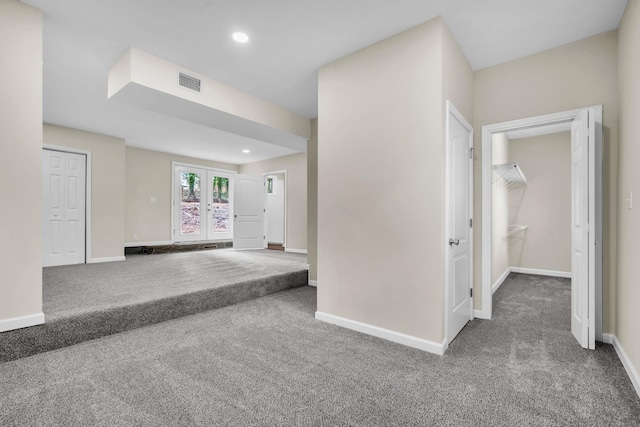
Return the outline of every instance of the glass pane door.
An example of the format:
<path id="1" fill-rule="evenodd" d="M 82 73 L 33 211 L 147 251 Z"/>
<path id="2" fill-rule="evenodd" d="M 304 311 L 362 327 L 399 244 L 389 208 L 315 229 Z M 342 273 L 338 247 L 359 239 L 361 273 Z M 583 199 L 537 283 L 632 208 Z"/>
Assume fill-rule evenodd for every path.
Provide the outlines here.
<path id="1" fill-rule="evenodd" d="M 208 171 L 208 181 L 209 187 L 208 191 L 209 197 L 208 207 L 209 211 L 209 240 L 233 239 L 233 207 L 231 202 L 232 198 L 232 191 L 233 183 L 231 175 L 222 173 L 215 171 Z"/>
<path id="2" fill-rule="evenodd" d="M 185 241 L 233 240 L 233 174 L 212 170 L 176 165 L 174 183 L 175 187 L 174 228 L 174 241 L 178 242 Z"/>
<path id="3" fill-rule="evenodd" d="M 206 171 L 197 169 L 179 167 L 176 174 L 178 190 L 179 194 L 178 225 L 176 232 L 176 241 L 195 240 L 204 240 L 206 235 L 206 216 L 203 215 L 206 204 L 202 197 L 206 195 L 203 191 L 206 181 Z"/>

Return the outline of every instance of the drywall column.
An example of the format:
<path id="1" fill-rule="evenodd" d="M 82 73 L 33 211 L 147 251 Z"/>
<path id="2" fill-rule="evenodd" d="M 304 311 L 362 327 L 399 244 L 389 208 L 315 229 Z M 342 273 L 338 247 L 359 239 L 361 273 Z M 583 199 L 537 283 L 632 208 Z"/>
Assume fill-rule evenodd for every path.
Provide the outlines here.
<path id="1" fill-rule="evenodd" d="M 0 245 L 0 331 L 8 330 L 43 323 L 42 304 L 42 137 L 42 12 L 15 0 L 0 0 L 0 76 L 0 158 L 5 160 L 0 171 L 0 197 L 2 201 L 0 212 L 0 222 L 3 226 L 3 240 L 6 244 Z"/>
<path id="2" fill-rule="evenodd" d="M 443 337 L 444 287 L 444 157 L 441 44 L 442 19 L 437 18 L 322 67 L 319 72 L 318 160 L 318 318 L 437 353 Z"/>
<path id="3" fill-rule="evenodd" d="M 640 172 L 637 167 L 640 160 L 640 148 L 637 124 L 640 113 L 640 64 L 640 2 L 636 0 L 629 0 L 619 30 L 619 58 L 618 69 L 620 118 L 619 123 L 620 137 L 618 173 L 618 247 L 617 254 L 616 335 L 627 356 L 627 360 L 622 359 L 628 370 L 635 371 L 635 388 L 640 394 L 640 328 L 640 312 L 637 307 L 640 300 L 640 288 L 638 284 L 638 261 L 640 257 L 640 249 L 637 238 L 640 234 Z M 633 209 L 629 209 L 629 191 L 636 200 Z"/>

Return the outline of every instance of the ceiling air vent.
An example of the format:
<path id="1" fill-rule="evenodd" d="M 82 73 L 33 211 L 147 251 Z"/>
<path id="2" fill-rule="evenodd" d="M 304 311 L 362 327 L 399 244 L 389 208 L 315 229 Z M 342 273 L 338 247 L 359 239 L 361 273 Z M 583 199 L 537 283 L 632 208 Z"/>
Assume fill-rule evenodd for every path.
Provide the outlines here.
<path id="1" fill-rule="evenodd" d="M 179 75 L 179 85 L 181 86 L 197 92 L 201 92 L 201 80 L 199 79 L 180 72 Z"/>

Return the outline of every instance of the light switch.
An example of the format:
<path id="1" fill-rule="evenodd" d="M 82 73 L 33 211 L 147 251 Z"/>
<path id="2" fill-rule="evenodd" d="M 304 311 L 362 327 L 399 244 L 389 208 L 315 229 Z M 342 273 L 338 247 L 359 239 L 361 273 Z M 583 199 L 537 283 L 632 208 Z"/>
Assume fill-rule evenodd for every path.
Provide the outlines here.
<path id="1" fill-rule="evenodd" d="M 630 190 L 628 194 L 628 199 L 626 199 L 628 203 L 628 209 L 631 210 L 632 210 L 633 206 L 632 205 L 632 193 Z"/>
<path id="2" fill-rule="evenodd" d="M 153 196 L 149 198 L 149 203 L 151 204 L 155 204 L 156 202 L 156 197 L 153 197 Z"/>

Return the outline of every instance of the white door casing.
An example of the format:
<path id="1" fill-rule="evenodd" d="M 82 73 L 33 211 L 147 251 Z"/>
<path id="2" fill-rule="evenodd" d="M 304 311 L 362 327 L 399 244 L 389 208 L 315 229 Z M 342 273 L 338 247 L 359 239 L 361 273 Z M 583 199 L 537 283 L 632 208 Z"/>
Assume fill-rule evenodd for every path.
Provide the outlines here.
<path id="1" fill-rule="evenodd" d="M 482 211 L 482 308 L 475 315 L 484 319 L 492 319 L 491 267 L 492 209 L 491 205 L 492 189 L 491 167 L 492 149 L 491 138 L 494 133 L 506 133 L 520 130 L 553 126 L 565 123 L 572 125 L 572 215 L 571 219 L 572 247 L 572 272 L 571 329 L 576 338 L 583 347 L 591 349 L 595 348 L 595 339 L 602 340 L 602 134 L 602 105 L 482 126 L 482 192 L 483 196 Z M 581 264 L 580 271 L 576 271 L 576 264 Z M 578 219 L 581 223 L 575 224 Z"/>
<path id="2" fill-rule="evenodd" d="M 589 122 L 594 120 L 587 110 L 582 110 L 571 123 L 572 199 L 571 207 L 572 247 L 571 312 L 571 332 L 583 348 L 595 349 L 595 250 L 591 247 L 590 240 L 591 227 L 595 221 L 589 219 L 593 217 L 594 204 L 589 201 L 594 199 L 595 183 L 594 178 L 595 174 L 590 171 L 594 164 L 595 144 L 594 124 Z"/>
<path id="3" fill-rule="evenodd" d="M 86 229 L 86 155 L 43 149 L 43 267 L 52 266 L 84 263 L 86 259 Z"/>
<path id="4" fill-rule="evenodd" d="M 473 317 L 472 279 L 473 251 L 472 220 L 473 198 L 473 134 L 472 127 L 456 109 L 447 101 L 447 171 L 446 256 L 446 340 L 447 344 L 453 340 L 462 329 Z"/>
<path id="5" fill-rule="evenodd" d="M 234 216 L 234 241 L 233 245 L 234 249 L 263 249 L 266 243 L 264 231 L 265 181 L 263 176 L 243 175 L 235 175 Z"/>

